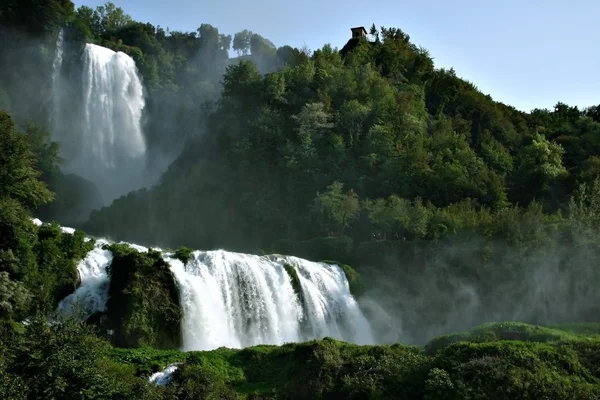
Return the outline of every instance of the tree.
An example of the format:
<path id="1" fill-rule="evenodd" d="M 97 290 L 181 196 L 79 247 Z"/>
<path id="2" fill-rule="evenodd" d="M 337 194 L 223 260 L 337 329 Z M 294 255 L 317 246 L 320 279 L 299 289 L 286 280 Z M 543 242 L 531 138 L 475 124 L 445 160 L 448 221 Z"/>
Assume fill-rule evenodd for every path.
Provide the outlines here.
<path id="1" fill-rule="evenodd" d="M 547 195 L 550 188 L 562 178 L 564 178 L 568 173 L 562 162 L 564 150 L 559 144 L 549 140 L 544 136 L 538 133 L 533 136 L 530 144 L 524 147 L 518 155 L 516 162 L 516 168 L 514 173 L 515 189 L 514 197 L 528 202 L 537 194 L 543 196 Z"/>
<path id="2" fill-rule="evenodd" d="M 321 140 L 324 132 L 332 128 L 333 124 L 329 122 L 330 116 L 324 111 L 324 107 L 322 103 L 311 103 L 304 106 L 301 112 L 292 118 L 298 123 L 299 154 L 302 158 L 309 159 L 316 155 L 315 141 Z"/>
<path id="3" fill-rule="evenodd" d="M 577 236 L 593 241 L 597 240 L 597 232 L 600 227 L 600 178 L 596 178 L 595 180 L 589 183 L 582 183 L 569 201 L 568 214 L 569 221 L 572 225 L 573 230 Z"/>
<path id="4" fill-rule="evenodd" d="M 8 272 L 4 272 L 0 271 L 0 319 L 8 319 L 14 316 L 17 316 L 27 309 L 28 304 L 30 300 L 30 294 L 26 287 L 20 282 L 16 282 L 11 280 Z"/>
<path id="5" fill-rule="evenodd" d="M 345 230 L 357 219 L 360 211 L 360 205 L 358 195 L 351 189 L 347 192 L 343 194 L 343 183 L 336 181 L 327 187 L 327 191 L 323 193 L 317 193 L 314 203 L 314 210 L 329 222 L 329 227 L 343 235 Z"/>
<path id="6" fill-rule="evenodd" d="M 21 377 L 27 384 L 29 398 L 62 399 L 92 399 L 129 397 L 123 393 L 119 393 L 118 375 L 111 376 L 111 371 L 105 356 L 107 343 L 100 339 L 94 334 L 93 327 L 72 319 L 60 319 L 49 325 L 45 317 L 34 317 L 30 322 L 20 340 L 11 346 L 12 362 L 7 371 Z"/>
<path id="7" fill-rule="evenodd" d="M 250 36 L 250 50 L 252 55 L 255 56 L 265 55 L 268 53 L 269 55 L 275 53 L 277 48 L 271 41 L 265 38 L 258 34 L 255 33 Z"/>
<path id="8" fill-rule="evenodd" d="M 220 50 L 228 52 L 229 51 L 231 47 L 232 39 L 231 35 L 220 34 L 219 36 L 219 40 Z"/>
<path id="9" fill-rule="evenodd" d="M 374 23 L 373 23 L 370 28 L 369 33 L 377 43 L 380 42 L 379 33 Z"/>
<path id="10" fill-rule="evenodd" d="M 584 115 L 585 115 L 591 118 L 596 122 L 600 123 L 600 105 L 595 105 L 597 106 L 591 106 L 584 110 Z"/>
<path id="11" fill-rule="evenodd" d="M 32 150 L 36 156 L 37 162 L 36 169 L 42 173 L 42 180 L 47 183 L 51 177 L 55 176 L 60 172 L 59 165 L 63 162 L 59 155 L 59 143 L 50 140 L 50 132 L 41 126 L 30 121 L 27 121 L 24 128 L 24 132 L 29 138 Z"/>
<path id="12" fill-rule="evenodd" d="M 0 111 L 0 200 L 11 199 L 15 200 L 31 210 L 54 199 L 54 195 L 43 182 L 39 181 L 40 173 L 36 168 L 38 161 L 32 149 L 30 140 L 27 136 L 17 131 L 11 118 L 5 111 Z"/>
<path id="13" fill-rule="evenodd" d="M 198 29 L 199 37 L 202 49 L 208 53 L 206 54 L 215 54 L 219 49 L 220 45 L 219 41 L 220 37 L 218 29 L 212 25 L 203 23 Z"/>
<path id="14" fill-rule="evenodd" d="M 363 106 L 358 100 L 352 100 L 345 103 L 344 104 L 339 111 L 337 127 L 343 133 L 346 138 L 346 143 L 351 147 L 355 147 L 360 144 L 370 110 L 368 106 Z"/>
<path id="15" fill-rule="evenodd" d="M 248 30 L 244 30 L 239 32 L 234 35 L 233 42 L 233 48 L 238 54 L 238 56 L 247 55 L 250 51 L 251 39 L 254 33 Z"/>
<path id="16" fill-rule="evenodd" d="M 105 5 L 97 7 L 94 13 L 94 21 L 98 22 L 99 33 L 112 32 L 118 31 L 134 21 L 132 19 L 128 14 L 127 15 L 121 7 L 117 7 L 113 2 L 107 2 Z"/>
<path id="17" fill-rule="evenodd" d="M 223 91 L 222 95 L 227 98 L 235 98 L 240 99 L 245 98 L 250 101 L 251 96 L 258 93 L 257 90 L 259 88 L 260 76 L 254 64 L 247 61 L 243 61 L 236 65 L 231 65 L 227 67 L 227 71 L 223 77 Z"/>
<path id="18" fill-rule="evenodd" d="M 74 13 L 74 4 L 69 0 L 5 0 L 0 3 L 0 22 L 2 25 L 9 26 L 34 35 L 39 35 L 57 31 Z"/>

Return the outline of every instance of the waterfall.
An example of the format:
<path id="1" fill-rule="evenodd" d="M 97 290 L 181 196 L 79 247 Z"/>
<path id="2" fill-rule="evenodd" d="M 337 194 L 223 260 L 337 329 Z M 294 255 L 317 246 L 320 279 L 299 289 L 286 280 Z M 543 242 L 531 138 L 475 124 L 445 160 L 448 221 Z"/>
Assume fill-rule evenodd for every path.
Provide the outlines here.
<path id="1" fill-rule="evenodd" d="M 278 255 L 260 256 L 215 250 L 193 252 L 188 262 L 184 264 L 170 253 L 162 253 L 164 258 L 169 264 L 180 293 L 180 302 L 183 312 L 182 330 L 183 342 L 182 350 L 212 350 L 220 347 L 239 348 L 262 344 L 278 345 L 328 337 L 360 344 L 373 344 L 374 340 L 370 325 L 350 292 L 349 285 L 343 270 L 337 265 L 312 262 L 295 257 Z M 109 277 L 107 271 L 113 257 L 112 253 L 104 248 L 109 242 L 104 239 L 97 239 L 95 246 L 77 266 L 80 279 L 80 284 L 76 291 L 61 301 L 57 310 L 62 313 L 80 312 L 84 320 L 96 312 L 105 311 L 109 293 Z M 147 252 L 148 248 L 127 243 L 131 247 L 140 252 Z M 63 228 L 63 232 L 72 234 L 71 228 Z M 292 279 L 290 269 L 294 271 L 297 280 Z M 37 226 L 42 223 L 38 220 L 34 220 Z"/>
<path id="2" fill-rule="evenodd" d="M 180 364 L 176 363 L 175 364 L 171 364 L 167 366 L 164 370 L 156 372 L 150 376 L 149 381 L 151 383 L 153 383 L 158 386 L 162 386 L 166 385 L 170 383 L 173 377 L 174 372 L 177 370 Z"/>
<path id="3" fill-rule="evenodd" d="M 61 119 L 61 103 L 62 105 L 61 84 L 60 79 L 63 62 L 64 42 L 64 33 L 61 28 L 58 35 L 55 47 L 55 53 L 52 68 L 52 110 L 53 114 L 51 117 L 53 133 L 60 130 L 59 124 Z"/>
<path id="4" fill-rule="evenodd" d="M 114 199 L 122 195 L 145 186 L 144 175 L 146 164 L 146 144 L 142 129 L 142 115 L 145 104 L 144 89 L 134 60 L 126 54 L 92 44 L 86 44 L 82 57 L 81 81 L 72 79 L 60 79 L 60 71 L 63 61 L 62 33 L 60 33 L 54 62 L 53 81 L 53 95 L 55 106 L 57 120 L 53 124 L 53 139 L 61 144 L 61 155 L 65 161 L 63 168 L 64 172 L 78 175 L 93 183 L 103 195 L 103 204 L 108 204 Z M 81 96 L 78 103 L 73 96 Z"/>
<path id="5" fill-rule="evenodd" d="M 373 336 L 368 322 L 350 292 L 349 285 L 344 272 L 339 266 L 312 262 L 295 257 L 278 257 L 279 262 L 294 266 L 297 272 L 301 285 L 308 330 L 306 338 L 319 338 L 327 336 L 361 344 L 373 344 Z"/>
<path id="6" fill-rule="evenodd" d="M 86 319 L 94 313 L 104 311 L 106 303 L 108 299 L 109 279 L 106 269 L 110 264 L 112 260 L 112 253 L 108 250 L 102 249 L 108 242 L 104 240 L 97 240 L 94 249 L 88 253 L 84 259 L 80 261 L 77 267 L 80 281 L 80 285 L 75 292 L 68 296 L 59 303 L 58 310 L 62 313 L 66 314 L 81 313 L 82 319 Z"/>
<path id="7" fill-rule="evenodd" d="M 94 249 L 87 253 L 86 257 L 78 263 L 77 268 L 80 283 L 78 288 L 71 294 L 61 301 L 58 306 L 58 311 L 64 314 L 71 315 L 75 314 L 84 320 L 97 312 L 102 312 L 106 310 L 106 304 L 108 300 L 110 280 L 107 271 L 107 267 L 112 263 L 113 255 L 111 251 L 103 248 L 111 243 L 105 239 L 97 239 L 94 245 Z M 147 252 L 149 248 L 129 243 L 124 243 L 139 252 Z M 63 233 L 73 234 L 75 229 L 61 226 Z M 34 223 L 41 226 L 41 221 L 35 218 Z"/>
<path id="8" fill-rule="evenodd" d="M 130 57 L 121 52 L 116 52 L 103 47 L 87 43 L 83 57 L 84 65 L 83 77 L 85 113 L 84 148 L 89 147 L 92 156 L 104 169 L 112 169 L 119 168 L 120 164 L 131 158 L 141 158 L 145 153 L 146 147 L 140 124 L 142 113 L 145 103 L 142 83 L 138 75 L 135 63 Z"/>
<path id="9" fill-rule="evenodd" d="M 179 260 L 170 260 L 173 272 L 180 289 L 181 303 L 184 313 L 182 331 L 185 350 L 207 350 L 224 346 L 232 348 L 239 348 L 259 344 L 279 344 L 299 341 L 299 325 L 303 312 L 286 271 L 282 266 L 256 256 L 218 251 L 196 252 L 185 266 Z"/>
<path id="10" fill-rule="evenodd" d="M 351 294 L 345 275 L 339 266 L 311 262 L 294 257 L 274 256 L 256 256 L 217 250 L 219 251 L 194 252 L 187 265 L 172 259 L 168 259 L 180 290 L 180 300 L 184 313 L 182 328 L 184 350 L 209 350 L 221 347 L 240 348 L 261 344 L 280 345 L 286 343 L 329 337 L 361 344 L 372 344 L 374 340 L 368 323 Z M 296 272 L 300 281 L 300 293 L 296 293 L 285 265 L 291 266 Z"/>
<path id="11" fill-rule="evenodd" d="M 108 201 L 131 190 L 139 188 L 145 164 L 146 145 L 141 126 L 142 113 L 145 103 L 143 87 L 134 60 L 125 54 L 92 44 L 87 44 L 83 55 L 84 119 L 79 167 L 84 171 L 83 176 L 96 184 Z"/>

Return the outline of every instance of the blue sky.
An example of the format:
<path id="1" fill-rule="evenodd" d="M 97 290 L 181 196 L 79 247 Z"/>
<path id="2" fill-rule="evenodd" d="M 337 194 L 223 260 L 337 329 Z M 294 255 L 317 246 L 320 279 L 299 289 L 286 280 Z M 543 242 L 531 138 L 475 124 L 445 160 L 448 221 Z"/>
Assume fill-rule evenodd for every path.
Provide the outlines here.
<path id="1" fill-rule="evenodd" d="M 305 45 L 314 50 L 328 43 L 340 49 L 350 36 L 350 27 L 363 25 L 368 29 L 373 22 L 378 26 L 397 27 L 410 35 L 412 42 L 429 50 L 437 67 L 454 67 L 458 75 L 474 83 L 480 90 L 498 100 L 525 111 L 535 108 L 551 108 L 559 101 L 581 107 L 600 104 L 600 50 L 600 24 L 596 26 L 600 12 L 600 0 L 500 0 L 431 0 L 427 1 L 407 0 L 382 0 L 370 3 L 356 0 L 315 0 L 293 1 L 259 0 L 252 1 L 236 0 L 205 1 L 181 0 L 112 0 L 137 21 L 147 22 L 174 30 L 195 31 L 201 23 L 209 23 L 219 28 L 221 33 L 232 34 L 246 28 L 260 34 L 279 46 L 287 44 L 298 48 Z M 95 7 L 107 2 L 103 0 L 74 0 L 75 4 Z"/>

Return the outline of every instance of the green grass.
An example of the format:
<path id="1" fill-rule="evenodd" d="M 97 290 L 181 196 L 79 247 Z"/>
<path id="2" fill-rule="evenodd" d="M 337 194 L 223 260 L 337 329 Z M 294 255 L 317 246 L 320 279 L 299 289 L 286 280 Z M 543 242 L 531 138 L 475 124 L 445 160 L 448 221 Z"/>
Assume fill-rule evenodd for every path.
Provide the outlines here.
<path id="1" fill-rule="evenodd" d="M 567 324 L 547 326 L 535 325 L 517 322 L 495 322 L 478 326 L 466 332 L 456 333 L 441 336 L 434 339 L 425 345 L 425 349 L 430 355 L 454 343 L 461 342 L 470 342 L 479 343 L 512 340 L 527 342 L 554 342 L 568 340 L 573 340 L 591 336 L 600 338 L 600 324 L 586 324 L 582 323 L 574 324 Z"/>
<path id="2" fill-rule="evenodd" d="M 545 326 L 552 329 L 568 332 L 572 334 L 581 335 L 600 335 L 600 323 L 565 323 L 567 324 L 549 325 Z"/>
<path id="3" fill-rule="evenodd" d="M 111 348 L 109 358 L 116 363 L 133 366 L 137 376 L 148 376 L 163 369 L 169 364 L 178 363 L 184 363 L 186 367 L 191 368 L 198 367 L 218 377 L 242 394 L 268 392 L 275 388 L 282 387 L 287 379 L 294 374 L 296 368 L 290 355 L 295 350 L 295 344 L 280 346 L 257 346 L 241 350 L 222 348 L 210 351 L 181 352 L 181 351 L 146 348 L 127 349 L 123 348 Z"/>
<path id="4" fill-rule="evenodd" d="M 116 363 L 134 366 L 137 376 L 148 375 L 161 370 L 170 364 L 180 362 L 185 362 L 187 357 L 186 353 L 175 350 L 165 350 L 149 348 L 138 348 L 130 349 L 113 347 L 108 354 L 109 358 Z"/>

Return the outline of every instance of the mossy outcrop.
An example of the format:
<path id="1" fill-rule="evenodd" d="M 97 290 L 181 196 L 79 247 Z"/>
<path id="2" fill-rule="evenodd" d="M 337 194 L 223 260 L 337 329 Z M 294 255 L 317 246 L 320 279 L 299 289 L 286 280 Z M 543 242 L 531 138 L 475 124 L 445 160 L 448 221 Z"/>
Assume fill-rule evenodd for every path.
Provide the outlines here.
<path id="1" fill-rule="evenodd" d="M 365 286 L 363 281 L 359 273 L 354 270 L 351 266 L 334 261 L 328 260 L 324 260 L 323 263 L 339 266 L 343 271 L 349 284 L 350 292 L 354 297 L 358 297 L 365 292 Z"/>
<path id="2" fill-rule="evenodd" d="M 595 337 L 600 339 L 600 324 L 583 324 L 548 327 L 517 322 L 496 322 L 478 326 L 468 331 L 444 335 L 431 340 L 430 342 L 426 344 L 425 349 L 428 353 L 432 354 L 455 343 L 461 342 L 482 343 L 500 341 L 508 341 L 537 342 L 541 343 L 550 342 L 556 342 L 566 340 L 575 339 L 585 336 Z M 586 329 L 580 333 L 573 328 Z"/>
<path id="3" fill-rule="evenodd" d="M 41 225 L 37 230 L 37 240 L 34 246 L 34 252 L 36 256 L 37 266 L 36 302 L 35 309 L 47 313 L 54 309 L 60 300 L 74 292 L 79 282 L 79 275 L 77 269 L 77 264 L 94 247 L 94 240 L 86 241 L 84 233 L 78 230 L 71 234 L 62 231 L 60 226 L 55 223 Z"/>
<path id="4" fill-rule="evenodd" d="M 300 300 L 301 302 L 303 299 L 303 293 L 301 283 L 296 270 L 292 265 L 285 263 L 284 268 L 290 278 L 292 287 Z"/>
<path id="5" fill-rule="evenodd" d="M 181 346 L 182 339 L 180 326 L 183 314 L 179 301 L 179 291 L 172 273 L 167 262 L 162 258 L 162 254 L 155 251 L 139 252 L 126 245 L 118 244 L 109 246 L 115 257 L 108 269 L 111 280 L 106 314 L 107 318 L 107 328 L 114 331 L 111 339 L 114 344 L 120 347 L 141 347 L 148 346 L 160 348 L 177 348 Z"/>

